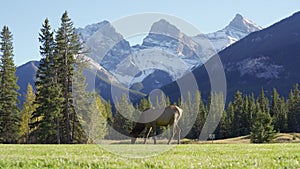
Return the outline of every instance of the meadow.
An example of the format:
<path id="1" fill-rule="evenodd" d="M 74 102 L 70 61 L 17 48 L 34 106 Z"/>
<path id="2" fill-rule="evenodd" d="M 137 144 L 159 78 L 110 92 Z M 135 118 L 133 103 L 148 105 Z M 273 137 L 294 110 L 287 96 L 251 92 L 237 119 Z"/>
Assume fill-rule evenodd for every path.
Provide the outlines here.
<path id="1" fill-rule="evenodd" d="M 102 146 L 98 145 L 0 145 L 0 168 L 58 168 L 300 168 L 300 149 L 298 143 L 284 143 L 280 144 L 197 144 L 175 145 L 133 145 L 123 144 Z M 136 158 L 129 158 L 121 154 L 108 152 L 107 148 L 122 150 L 122 149 L 131 151 L 133 153 L 134 149 L 147 149 L 151 150 L 165 148 L 170 147 L 167 151 L 161 152 L 150 157 Z"/>

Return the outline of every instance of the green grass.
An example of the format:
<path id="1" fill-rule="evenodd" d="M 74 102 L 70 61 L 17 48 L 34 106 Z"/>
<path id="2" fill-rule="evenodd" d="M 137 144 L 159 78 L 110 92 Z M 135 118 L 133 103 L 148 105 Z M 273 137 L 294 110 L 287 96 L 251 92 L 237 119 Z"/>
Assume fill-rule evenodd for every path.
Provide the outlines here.
<path id="1" fill-rule="evenodd" d="M 300 148 L 298 143 L 288 144 L 202 144 L 192 144 L 175 146 L 161 145 L 108 145 L 104 148 L 97 145 L 0 145 L 0 168 L 77 168 L 300 168 Z M 162 148 L 167 151 L 161 152 L 156 152 L 157 155 L 151 157 L 137 158 L 126 158 L 126 154 L 128 150 L 133 154 L 137 150 L 143 150 L 135 153 L 141 153 L 147 151 L 154 151 Z M 104 149 L 119 150 L 115 154 L 107 151 Z"/>

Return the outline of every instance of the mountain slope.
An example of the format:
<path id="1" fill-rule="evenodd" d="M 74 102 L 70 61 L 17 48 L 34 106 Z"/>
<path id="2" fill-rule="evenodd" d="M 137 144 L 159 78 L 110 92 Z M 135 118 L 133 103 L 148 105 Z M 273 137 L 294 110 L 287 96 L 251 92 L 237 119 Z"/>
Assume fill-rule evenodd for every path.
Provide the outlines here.
<path id="1" fill-rule="evenodd" d="M 219 53 L 219 55 L 225 69 L 227 84 L 227 90 L 229 98 L 231 99 L 235 91 L 238 90 L 248 93 L 254 92 L 257 95 L 263 87 L 267 94 L 271 94 L 272 88 L 275 87 L 286 97 L 293 85 L 300 82 L 300 77 L 297 72 L 300 72 L 300 50 L 299 46 L 300 42 L 300 12 L 299 12 L 267 28 L 257 32 L 252 33 L 246 37 L 235 43 Z M 210 88 L 209 78 L 204 66 L 200 66 L 193 71 L 200 89 L 206 96 L 209 94 Z M 174 83 L 163 87 L 166 92 L 176 98 L 180 95 Z M 207 64 L 211 64 L 216 55 L 207 62 Z"/>
<path id="2" fill-rule="evenodd" d="M 217 52 L 218 50 L 218 52 L 222 50 L 253 32 L 258 31 L 262 29 L 262 27 L 258 25 L 239 14 L 237 14 L 234 18 L 230 23 L 230 24 L 223 29 L 215 32 L 206 34 L 206 36 L 210 41 L 214 47 Z M 197 39 L 197 36 L 194 38 Z"/>
<path id="3" fill-rule="evenodd" d="M 135 100 L 144 96 L 144 94 L 133 90 L 128 89 L 124 86 L 109 72 L 104 68 L 96 63 L 92 60 L 88 58 L 85 58 L 91 68 L 84 70 L 84 75 L 86 76 L 87 88 L 88 91 L 95 91 L 101 95 L 105 100 L 110 100 L 113 104 L 113 97 L 115 97 L 111 91 L 113 89 L 120 92 L 125 93 L 129 93 L 130 99 Z M 17 84 L 18 84 L 20 88 L 18 92 L 19 92 L 20 96 L 18 98 L 20 102 L 19 107 L 21 108 L 24 102 L 28 83 L 32 85 L 35 90 L 35 82 L 36 72 L 38 69 L 39 61 L 30 61 L 18 67 L 17 66 L 16 75 L 18 78 Z"/>
<path id="4" fill-rule="evenodd" d="M 17 83 L 20 88 L 19 91 L 20 96 L 18 98 L 20 102 L 19 105 L 20 108 L 22 106 L 25 100 L 25 97 L 27 92 L 27 88 L 28 84 L 32 85 L 35 90 L 35 85 L 34 85 L 36 74 L 37 68 L 38 70 L 39 62 L 37 61 L 30 61 L 16 68 L 16 75 L 18 78 L 18 79 Z"/>

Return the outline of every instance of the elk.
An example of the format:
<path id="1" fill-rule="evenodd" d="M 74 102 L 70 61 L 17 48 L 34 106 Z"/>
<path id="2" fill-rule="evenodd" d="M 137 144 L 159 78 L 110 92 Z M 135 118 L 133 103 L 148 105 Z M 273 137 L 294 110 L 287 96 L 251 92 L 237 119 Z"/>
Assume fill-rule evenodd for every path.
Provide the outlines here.
<path id="1" fill-rule="evenodd" d="M 134 144 L 137 138 L 142 131 L 146 128 L 144 143 L 145 144 L 148 137 L 149 137 L 151 130 L 152 130 L 154 134 L 153 138 L 154 140 L 154 144 L 156 144 L 156 127 L 159 126 L 167 126 L 172 125 L 172 133 L 170 138 L 169 139 L 168 143 L 169 145 L 172 139 L 173 139 L 175 135 L 177 129 L 178 135 L 178 145 L 180 142 L 180 134 L 181 130 L 178 125 L 179 120 L 182 116 L 183 110 L 177 106 L 173 105 L 172 105 L 162 109 L 157 109 L 151 108 L 144 111 L 140 116 L 138 121 L 135 125 L 130 134 L 132 138 L 131 140 L 131 144 Z"/>

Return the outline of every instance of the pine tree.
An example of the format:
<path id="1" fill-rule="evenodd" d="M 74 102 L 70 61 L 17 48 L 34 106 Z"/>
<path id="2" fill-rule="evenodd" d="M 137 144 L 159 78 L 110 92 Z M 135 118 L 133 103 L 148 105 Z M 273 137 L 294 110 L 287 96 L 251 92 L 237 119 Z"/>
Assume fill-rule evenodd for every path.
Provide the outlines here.
<path id="1" fill-rule="evenodd" d="M 268 112 L 263 112 L 261 109 L 261 107 L 265 107 L 260 105 L 259 100 L 257 103 L 257 114 L 254 122 L 251 128 L 250 139 L 252 143 L 269 143 L 273 140 L 275 135 L 274 126 L 272 123 L 272 118 Z"/>
<path id="2" fill-rule="evenodd" d="M 42 26 L 41 31 L 39 35 L 39 40 L 41 44 L 40 49 L 40 53 L 43 58 L 41 59 L 39 67 L 37 71 L 35 84 L 36 88 L 36 102 L 37 107 L 33 114 L 31 127 L 33 131 L 31 135 L 32 139 L 36 140 L 37 143 L 61 143 L 62 137 L 62 123 L 61 106 L 63 101 L 61 87 L 58 82 L 57 73 L 57 67 L 58 61 L 56 55 L 54 55 L 55 41 L 54 43 L 53 33 L 49 24 L 49 20 L 45 19 L 44 23 Z"/>
<path id="3" fill-rule="evenodd" d="M 291 132 L 300 132 L 300 92 L 299 90 L 298 85 L 297 83 L 294 87 L 294 88 L 290 93 L 288 100 L 288 131 Z"/>
<path id="4" fill-rule="evenodd" d="M 68 12 L 64 12 L 61 18 L 61 24 L 57 31 L 55 42 L 56 40 L 55 54 L 58 58 L 58 79 L 59 84 L 62 86 L 62 92 L 64 100 L 64 104 L 62 108 L 63 116 L 64 120 L 63 127 L 63 135 L 65 136 L 63 140 L 64 143 L 72 143 L 74 140 L 74 135 L 72 135 L 72 125 L 77 125 L 77 122 L 73 119 L 75 111 L 74 110 L 73 100 L 72 93 L 72 82 L 74 70 L 73 66 L 75 62 L 75 57 L 79 55 L 82 48 L 81 44 L 79 41 L 79 36 L 75 33 L 75 29 L 71 20 L 68 16 Z"/>
<path id="5" fill-rule="evenodd" d="M 250 122 L 249 127 L 251 131 L 252 124 L 254 123 L 254 120 L 256 116 L 257 110 L 256 106 L 256 102 L 253 92 L 249 97 L 249 110 L 248 114 L 249 122 L 249 124 Z"/>
<path id="6" fill-rule="evenodd" d="M 16 66 L 14 65 L 13 56 L 13 44 L 12 39 L 13 41 L 12 35 L 7 26 L 4 26 L 1 32 L 1 37 L 0 35 L 1 40 L 0 45 L 1 49 L 0 50 L 1 54 L 0 73 L 0 105 L 1 109 L 0 110 L 0 142 L 5 143 L 15 143 L 18 137 L 19 131 L 19 113 L 20 111 L 17 105 L 18 101 L 17 96 L 19 95 L 17 91 L 18 91 L 19 87 L 17 84 L 17 78 L 15 74 L 16 70 Z"/>
<path id="7" fill-rule="evenodd" d="M 205 108 L 201 95 L 200 91 L 197 91 L 195 97 L 195 103 L 196 103 L 193 107 L 197 108 L 197 104 L 198 105 L 198 109 L 196 119 L 192 128 L 187 138 L 198 139 L 204 124 L 206 119 L 206 113 Z"/>
<path id="8" fill-rule="evenodd" d="M 264 89 L 262 88 L 260 96 L 257 98 L 257 100 L 260 104 L 259 103 L 261 111 L 263 112 L 270 113 L 269 102 L 268 98 L 266 97 L 265 96 Z"/>
<path id="9" fill-rule="evenodd" d="M 275 134 L 274 126 L 272 118 L 270 114 L 269 103 L 268 99 L 265 96 L 263 88 L 261 92 L 261 93 L 256 102 L 256 112 L 254 120 L 253 124 L 252 122 L 250 137 L 251 142 L 256 143 L 268 143 L 272 141 L 273 140 L 276 133 Z"/>
<path id="10" fill-rule="evenodd" d="M 233 136 L 238 136 L 242 135 L 243 126 L 246 124 L 243 124 L 244 110 L 244 100 L 241 92 L 239 91 L 237 91 L 234 97 L 233 108 L 234 106 L 234 112 L 233 129 Z"/>
<path id="11" fill-rule="evenodd" d="M 22 108 L 21 114 L 20 131 L 20 142 L 23 143 L 28 143 L 30 142 L 29 137 L 31 131 L 30 130 L 30 124 L 32 123 L 31 118 L 33 113 L 36 109 L 36 104 L 34 104 L 35 98 L 35 94 L 31 85 L 29 84 L 28 83 L 26 98 L 25 96 L 25 101 Z"/>
<path id="12" fill-rule="evenodd" d="M 226 122 L 228 126 L 228 128 L 227 126 L 228 130 L 226 136 L 229 137 L 233 137 L 234 135 L 234 130 L 233 126 L 234 120 L 234 107 L 232 102 L 229 102 L 228 106 L 227 107 L 227 117 L 226 115 L 227 119 Z"/>
<path id="13" fill-rule="evenodd" d="M 285 132 L 287 129 L 287 114 L 285 106 L 284 99 L 280 97 L 276 89 L 274 87 L 272 97 L 272 101 L 270 111 L 270 113 L 273 119 L 274 123 L 274 128 L 278 131 Z"/>

